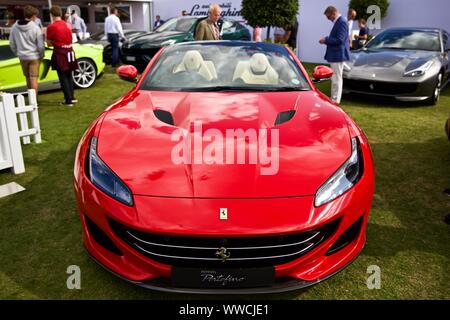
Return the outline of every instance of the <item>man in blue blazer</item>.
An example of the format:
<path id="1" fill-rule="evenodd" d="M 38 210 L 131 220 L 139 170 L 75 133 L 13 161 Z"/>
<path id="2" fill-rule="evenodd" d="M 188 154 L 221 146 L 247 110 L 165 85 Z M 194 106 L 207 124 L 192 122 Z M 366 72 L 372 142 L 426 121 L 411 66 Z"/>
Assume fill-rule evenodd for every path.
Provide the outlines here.
<path id="1" fill-rule="evenodd" d="M 334 6 L 329 6 L 324 13 L 328 20 L 332 21 L 334 24 L 329 36 L 324 38 L 320 39 L 319 43 L 327 45 L 326 53 L 324 58 L 329 62 L 333 70 L 331 94 L 331 98 L 335 103 L 339 104 L 341 100 L 343 84 L 343 74 L 344 62 L 350 60 L 349 33 L 348 22 L 339 12 Z"/>
<path id="2" fill-rule="evenodd" d="M 160 15 L 156 15 L 154 24 L 153 29 L 154 30 L 156 30 L 160 26 L 166 22 L 163 20 L 161 20 Z"/>

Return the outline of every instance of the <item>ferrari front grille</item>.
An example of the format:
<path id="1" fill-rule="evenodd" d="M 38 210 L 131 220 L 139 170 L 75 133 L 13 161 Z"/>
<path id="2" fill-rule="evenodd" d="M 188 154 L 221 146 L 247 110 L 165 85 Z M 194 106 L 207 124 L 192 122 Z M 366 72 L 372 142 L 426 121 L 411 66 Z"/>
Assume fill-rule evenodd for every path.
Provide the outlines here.
<path id="1" fill-rule="evenodd" d="M 355 80 L 351 79 L 344 79 L 344 87 L 352 91 L 369 93 L 378 94 L 392 95 L 407 94 L 414 93 L 418 87 L 418 83 L 393 83 L 378 81 Z"/>
<path id="2" fill-rule="evenodd" d="M 117 236 L 138 252 L 155 261 L 173 266 L 194 267 L 260 267 L 284 264 L 297 259 L 311 250 L 328 238 L 336 231 L 339 223 L 339 218 L 317 229 L 295 234 L 275 236 L 255 237 L 194 237 L 172 236 L 142 232 L 128 227 L 116 221 L 111 219 L 110 226 Z"/>

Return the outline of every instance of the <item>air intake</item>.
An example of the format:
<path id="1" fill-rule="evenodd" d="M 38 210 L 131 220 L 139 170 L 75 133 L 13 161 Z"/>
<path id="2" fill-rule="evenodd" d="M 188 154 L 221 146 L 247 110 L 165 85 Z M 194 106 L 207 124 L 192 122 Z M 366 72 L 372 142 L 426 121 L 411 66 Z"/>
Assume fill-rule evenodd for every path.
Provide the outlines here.
<path id="1" fill-rule="evenodd" d="M 86 225 L 90 234 L 95 241 L 96 242 L 103 247 L 109 251 L 115 254 L 120 255 L 124 255 L 121 251 L 113 242 L 103 230 L 99 227 L 86 215 L 85 216 Z"/>
<path id="2" fill-rule="evenodd" d="M 167 111 L 159 109 L 155 109 L 154 112 L 155 116 L 161 121 L 165 123 L 170 125 L 174 125 L 174 121 L 173 117 L 171 113 Z"/>
<path id="3" fill-rule="evenodd" d="M 285 111 L 278 113 L 275 123 L 275 126 L 279 125 L 286 122 L 290 120 L 294 117 L 296 111 L 294 110 L 287 110 L 289 111 Z"/>
<path id="4" fill-rule="evenodd" d="M 359 236 L 364 219 L 364 215 L 362 215 L 358 220 L 345 231 L 331 247 L 327 252 L 326 255 L 328 256 L 339 251 L 354 241 Z"/>

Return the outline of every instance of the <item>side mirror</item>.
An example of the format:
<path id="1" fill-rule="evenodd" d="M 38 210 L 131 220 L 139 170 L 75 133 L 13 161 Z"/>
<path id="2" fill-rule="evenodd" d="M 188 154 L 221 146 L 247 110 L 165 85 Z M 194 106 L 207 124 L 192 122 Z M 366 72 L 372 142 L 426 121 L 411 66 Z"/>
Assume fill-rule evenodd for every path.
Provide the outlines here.
<path id="1" fill-rule="evenodd" d="M 123 65 L 119 67 L 118 67 L 116 73 L 117 71 L 118 76 L 123 80 L 135 83 L 137 82 L 137 78 L 138 72 L 136 68 L 134 66 L 130 65 Z"/>
<path id="2" fill-rule="evenodd" d="M 331 68 L 326 66 L 321 65 L 315 67 L 313 73 L 313 77 L 312 81 L 315 83 L 319 83 L 323 81 L 328 80 L 332 77 L 333 73 L 333 71 Z"/>

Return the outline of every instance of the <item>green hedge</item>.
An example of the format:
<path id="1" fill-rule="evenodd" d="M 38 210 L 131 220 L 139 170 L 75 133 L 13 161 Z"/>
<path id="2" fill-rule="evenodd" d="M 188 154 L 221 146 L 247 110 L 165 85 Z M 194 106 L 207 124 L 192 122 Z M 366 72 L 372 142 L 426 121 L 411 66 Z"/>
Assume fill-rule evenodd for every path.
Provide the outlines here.
<path id="1" fill-rule="evenodd" d="M 373 14 L 371 13 L 367 13 L 367 8 L 372 5 L 376 5 L 380 7 L 381 14 L 381 18 L 384 18 L 387 14 L 389 6 L 389 1 L 387 0 L 351 0 L 349 4 L 349 8 L 352 8 L 356 10 L 357 14 L 357 19 L 363 18 L 366 20 Z"/>

